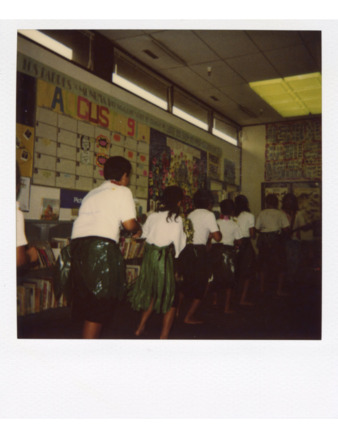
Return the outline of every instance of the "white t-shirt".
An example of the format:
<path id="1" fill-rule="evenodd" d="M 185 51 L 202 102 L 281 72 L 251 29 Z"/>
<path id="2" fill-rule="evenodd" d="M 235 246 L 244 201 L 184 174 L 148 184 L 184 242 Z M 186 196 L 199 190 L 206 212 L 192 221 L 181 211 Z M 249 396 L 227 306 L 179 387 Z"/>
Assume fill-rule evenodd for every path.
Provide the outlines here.
<path id="1" fill-rule="evenodd" d="M 98 187 L 92 190 L 83 198 L 78 217 L 75 221 L 73 226 L 71 238 L 73 239 L 82 237 L 95 236 L 111 239 L 117 242 L 119 241 L 121 223 L 131 219 L 136 219 L 136 214 L 135 205 L 132 194 L 129 188 L 112 183 L 109 179 Z"/>
<path id="2" fill-rule="evenodd" d="M 199 244 L 206 245 L 208 240 L 209 234 L 219 231 L 214 213 L 206 209 L 196 209 L 189 214 L 188 217 L 192 222 L 194 231 L 193 244 Z"/>
<path id="3" fill-rule="evenodd" d="M 23 213 L 19 208 L 19 202 L 16 202 L 16 209 L 17 207 L 16 214 L 16 247 L 28 245 L 27 239 L 25 233 L 24 215 Z"/>
<path id="4" fill-rule="evenodd" d="M 242 211 L 235 220 L 237 223 L 241 231 L 243 237 L 250 237 L 250 228 L 256 227 L 255 226 L 255 218 L 253 214 L 247 211 Z"/>
<path id="5" fill-rule="evenodd" d="M 227 245 L 233 246 L 235 240 L 239 240 L 243 237 L 240 229 L 237 223 L 236 223 L 231 219 L 219 219 L 218 218 L 217 223 L 222 234 L 222 239 L 220 243 Z"/>
<path id="6" fill-rule="evenodd" d="M 168 211 L 162 211 L 160 212 L 155 212 L 149 215 L 143 227 L 142 238 L 146 238 L 146 242 L 160 247 L 167 246 L 173 243 L 175 248 L 175 258 L 177 258 L 185 246 L 186 244 L 186 235 L 183 229 L 183 221 L 179 215 L 176 219 L 172 216 L 167 222 Z"/>
<path id="7" fill-rule="evenodd" d="M 256 229 L 263 233 L 268 232 L 275 232 L 280 230 L 289 226 L 289 221 L 286 215 L 283 211 L 276 209 L 270 208 L 272 209 L 268 208 L 261 211 L 258 216 L 256 222 Z"/>

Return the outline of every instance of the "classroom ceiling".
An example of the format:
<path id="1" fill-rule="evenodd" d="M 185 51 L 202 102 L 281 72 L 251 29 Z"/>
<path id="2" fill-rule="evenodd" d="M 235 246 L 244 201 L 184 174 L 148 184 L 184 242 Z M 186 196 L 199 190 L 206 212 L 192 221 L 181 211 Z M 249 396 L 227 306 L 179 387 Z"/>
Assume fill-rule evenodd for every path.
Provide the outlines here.
<path id="1" fill-rule="evenodd" d="M 281 116 L 250 88 L 249 82 L 321 72 L 321 31 L 293 31 L 249 30 L 143 30 L 113 30 L 99 29 L 98 32 L 110 40 L 113 44 L 174 83 L 231 120 L 242 126 L 287 120 Z"/>

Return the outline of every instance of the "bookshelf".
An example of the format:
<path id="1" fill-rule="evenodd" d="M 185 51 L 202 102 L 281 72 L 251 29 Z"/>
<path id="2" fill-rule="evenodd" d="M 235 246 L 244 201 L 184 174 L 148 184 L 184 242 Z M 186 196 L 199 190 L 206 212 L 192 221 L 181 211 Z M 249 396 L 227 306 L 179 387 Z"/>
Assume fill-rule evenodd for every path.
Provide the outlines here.
<path id="1" fill-rule="evenodd" d="M 55 264 L 62 248 L 69 244 L 70 240 L 71 227 L 69 227 L 69 223 L 42 223 L 39 221 L 31 221 L 26 225 L 28 242 L 37 248 L 39 257 L 38 265 L 28 270 L 21 271 L 18 275 L 17 282 L 17 316 L 21 319 L 25 316 L 37 315 L 48 310 L 63 308 L 68 306 L 67 301 L 63 294 L 57 301 L 55 298 L 53 286 L 53 279 Z M 127 289 L 132 286 L 139 274 L 140 268 L 145 246 L 145 239 L 139 238 L 135 239 L 126 233 L 122 233 L 119 244 L 125 263 Z M 55 231 L 59 229 L 58 236 L 53 236 L 52 229 Z M 47 237 L 47 239 L 42 239 L 42 237 Z"/>

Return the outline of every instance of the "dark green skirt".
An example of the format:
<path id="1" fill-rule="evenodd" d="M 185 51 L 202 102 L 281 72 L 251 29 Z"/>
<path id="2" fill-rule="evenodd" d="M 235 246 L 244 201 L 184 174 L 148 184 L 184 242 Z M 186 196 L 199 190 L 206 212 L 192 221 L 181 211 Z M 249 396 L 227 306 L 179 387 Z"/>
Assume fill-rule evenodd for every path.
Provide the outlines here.
<path id="1" fill-rule="evenodd" d="M 148 309 L 152 299 L 154 299 L 153 310 L 157 313 L 161 313 L 165 314 L 172 306 L 175 294 L 175 283 L 173 261 L 173 257 L 170 246 L 160 247 L 146 243 L 145 247 L 145 251 L 140 271 L 140 274 L 134 286 L 127 296 L 133 309 L 137 311 Z"/>
<path id="2" fill-rule="evenodd" d="M 123 298 L 125 289 L 125 273 L 124 260 L 117 244 L 112 240 L 96 237 L 87 237 L 71 240 L 71 266 L 72 288 L 72 313 L 74 318 L 87 320 L 97 322 L 103 322 L 107 319 L 112 316 L 113 306 L 117 299 L 120 300 Z"/>

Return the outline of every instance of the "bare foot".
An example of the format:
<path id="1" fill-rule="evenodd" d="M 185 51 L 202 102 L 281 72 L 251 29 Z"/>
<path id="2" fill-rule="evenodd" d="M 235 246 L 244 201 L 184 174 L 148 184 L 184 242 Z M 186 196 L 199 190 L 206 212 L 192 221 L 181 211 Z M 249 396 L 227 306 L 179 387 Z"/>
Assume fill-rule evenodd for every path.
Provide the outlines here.
<path id="1" fill-rule="evenodd" d="M 139 328 L 135 331 L 134 335 L 135 333 L 135 336 L 139 337 L 140 336 L 144 333 L 145 328 L 143 327 L 144 328 Z"/>

